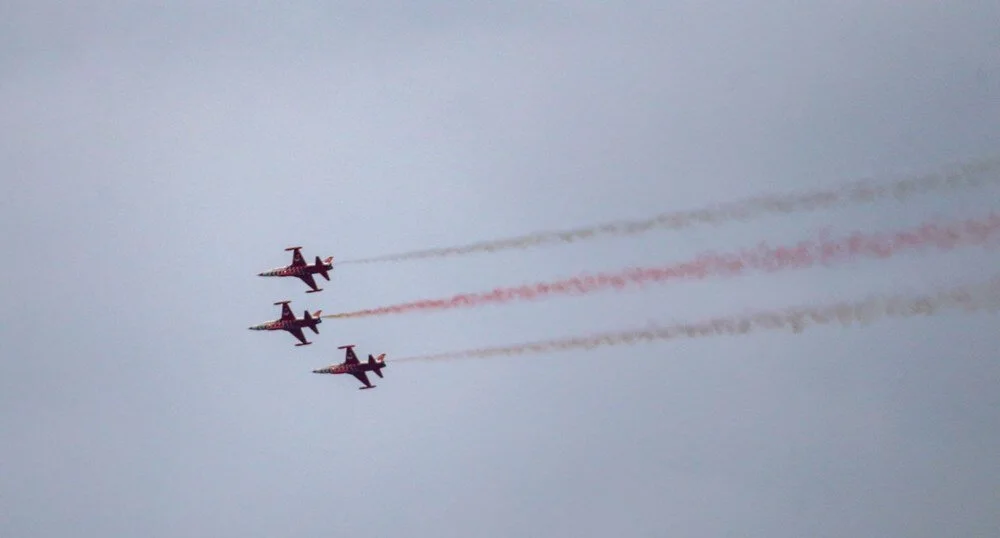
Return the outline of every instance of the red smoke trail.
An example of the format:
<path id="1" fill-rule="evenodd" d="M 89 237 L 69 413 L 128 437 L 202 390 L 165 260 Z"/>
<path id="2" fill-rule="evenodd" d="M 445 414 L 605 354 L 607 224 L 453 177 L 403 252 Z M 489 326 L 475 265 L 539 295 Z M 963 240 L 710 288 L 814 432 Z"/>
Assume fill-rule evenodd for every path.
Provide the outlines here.
<path id="1" fill-rule="evenodd" d="M 657 229 L 679 229 L 702 224 L 719 224 L 731 221 L 745 221 L 759 216 L 807 211 L 873 202 L 889 198 L 901 201 L 913 196 L 930 192 L 940 192 L 979 187 L 1000 180 L 1000 174 L 984 175 L 1000 166 L 1000 158 L 994 157 L 945 167 L 942 172 L 936 172 L 889 182 L 858 181 L 838 188 L 792 194 L 760 196 L 735 202 L 714 205 L 695 210 L 663 213 L 650 218 L 593 225 L 569 230 L 541 231 L 522 236 L 485 241 L 464 245 L 413 251 L 360 259 L 339 261 L 339 264 L 365 263 L 446 257 L 484 252 L 494 252 L 587 240 L 605 236 L 630 236 L 645 233 Z"/>
<path id="2" fill-rule="evenodd" d="M 615 273 L 602 273 L 514 287 L 498 288 L 488 292 L 459 294 L 449 298 L 433 299 L 324 316 L 328 318 L 353 318 L 419 311 L 463 308 L 521 300 L 533 300 L 559 295 L 583 295 L 609 289 L 624 289 L 630 286 L 656 282 L 663 283 L 672 281 L 741 275 L 749 271 L 774 272 L 789 269 L 800 269 L 821 265 L 829 265 L 863 259 L 884 259 L 908 251 L 929 248 L 947 250 L 970 245 L 985 245 L 995 238 L 1000 226 L 1000 214 L 992 213 L 988 217 L 941 224 L 925 223 L 917 227 L 889 234 L 856 232 L 840 239 L 830 239 L 825 232 L 815 238 L 802 241 L 795 245 L 771 248 L 764 243 L 755 248 L 727 254 L 704 253 L 691 261 L 666 266 L 643 268 L 628 268 Z"/>
<path id="3" fill-rule="evenodd" d="M 590 349 L 603 346 L 630 345 L 640 342 L 744 334 L 761 330 L 788 330 L 798 334 L 810 327 L 838 323 L 847 327 L 853 324 L 867 325 L 880 318 L 895 318 L 937 314 L 944 310 L 987 311 L 995 314 L 1000 308 L 1000 275 L 990 281 L 968 286 L 962 286 L 939 292 L 914 295 L 873 296 L 860 301 L 814 306 L 804 306 L 737 316 L 717 318 L 702 321 L 591 335 L 453 352 L 393 359 L 393 362 L 420 361 L 431 361 L 543 353 L 575 349 Z"/>

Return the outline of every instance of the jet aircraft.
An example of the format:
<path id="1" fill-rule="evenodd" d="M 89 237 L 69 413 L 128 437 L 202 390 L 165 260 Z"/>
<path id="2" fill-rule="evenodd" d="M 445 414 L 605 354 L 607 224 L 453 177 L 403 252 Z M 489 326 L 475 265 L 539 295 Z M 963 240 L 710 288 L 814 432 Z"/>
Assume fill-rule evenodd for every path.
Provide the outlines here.
<path id="1" fill-rule="evenodd" d="M 384 361 L 385 353 L 375 357 L 369 354 L 367 363 L 361 363 L 353 351 L 354 345 L 338 346 L 338 349 L 345 349 L 346 358 L 344 362 L 321 369 L 313 370 L 313 373 L 324 374 L 351 374 L 366 386 L 359 387 L 359 391 L 377 387 L 370 383 L 366 373 L 368 371 L 372 371 L 382 379 L 383 375 L 381 371 L 386 365 Z"/>
<path id="2" fill-rule="evenodd" d="M 302 329 L 308 327 L 315 333 L 320 334 L 316 326 L 323 321 L 320 317 L 322 311 L 318 310 L 310 316 L 309 311 L 304 311 L 304 317 L 300 319 L 296 319 L 294 314 L 288 304 L 291 302 L 286 300 L 274 303 L 274 305 L 282 305 L 282 315 L 280 319 L 263 323 L 258 325 L 249 327 L 250 330 L 283 330 L 287 331 L 297 338 L 301 343 L 294 345 L 299 346 L 312 344 L 306 340 Z"/>
<path id="3" fill-rule="evenodd" d="M 328 282 L 330 279 L 328 271 L 333 269 L 333 255 L 323 260 L 316 256 L 314 265 L 307 264 L 300 251 L 302 247 L 298 246 L 296 247 L 288 247 L 284 251 L 293 251 L 293 259 L 290 265 L 259 273 L 258 276 L 269 277 L 273 276 L 282 277 L 293 276 L 299 278 L 312 289 L 305 293 L 314 293 L 322 290 L 322 288 L 318 288 L 313 276 L 315 274 L 321 274 Z"/>

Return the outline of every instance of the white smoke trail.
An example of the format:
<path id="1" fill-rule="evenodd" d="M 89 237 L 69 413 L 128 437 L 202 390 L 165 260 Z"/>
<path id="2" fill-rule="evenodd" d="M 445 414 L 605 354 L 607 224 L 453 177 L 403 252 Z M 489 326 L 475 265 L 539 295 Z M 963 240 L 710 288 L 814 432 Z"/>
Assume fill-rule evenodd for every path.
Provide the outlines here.
<path id="1" fill-rule="evenodd" d="M 744 334 L 762 330 L 783 330 L 799 333 L 811 327 L 837 323 L 846 326 L 857 324 L 866 325 L 883 318 L 903 318 L 939 314 L 950 310 L 985 311 L 995 314 L 1000 310 L 1000 274 L 988 281 L 924 294 L 875 295 L 863 300 L 823 305 L 805 306 L 711 319 L 694 322 L 551 340 L 394 359 L 392 362 L 433 361 L 544 353 L 577 349 L 589 349 L 605 346 L 630 345 L 641 342 Z"/>
<path id="2" fill-rule="evenodd" d="M 780 195 L 768 195 L 686 211 L 669 212 L 645 219 L 606 223 L 567 230 L 541 231 L 522 236 L 485 241 L 463 245 L 412 251 L 359 259 L 339 261 L 340 265 L 445 257 L 485 252 L 494 252 L 587 240 L 607 236 L 632 236 L 658 229 L 679 229 L 702 224 L 721 224 L 732 221 L 745 221 L 767 215 L 812 211 L 891 199 L 902 201 L 914 196 L 929 193 L 975 188 L 998 182 L 1000 175 L 994 173 L 1000 164 L 1000 156 L 943 167 L 941 171 L 887 182 L 857 181 L 838 188 Z"/>

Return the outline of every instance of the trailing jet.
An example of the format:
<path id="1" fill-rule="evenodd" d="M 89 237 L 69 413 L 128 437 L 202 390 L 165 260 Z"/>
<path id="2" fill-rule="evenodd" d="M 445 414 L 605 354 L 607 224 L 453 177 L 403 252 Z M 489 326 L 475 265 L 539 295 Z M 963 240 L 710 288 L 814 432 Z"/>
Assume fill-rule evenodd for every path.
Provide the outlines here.
<path id="1" fill-rule="evenodd" d="M 323 260 L 316 256 L 314 265 L 307 264 L 300 252 L 302 247 L 288 247 L 284 251 L 293 251 L 293 259 L 290 265 L 259 273 L 258 276 L 269 277 L 273 276 L 282 277 L 293 276 L 299 278 L 312 289 L 305 293 L 314 293 L 322 290 L 322 288 L 318 288 L 312 275 L 319 273 L 328 281 L 330 280 L 328 271 L 333 269 L 333 255 Z"/>
<path id="2" fill-rule="evenodd" d="M 386 366 L 384 361 L 385 353 L 375 357 L 369 354 L 367 363 L 361 363 L 355 354 L 353 350 L 354 345 L 338 346 L 338 349 L 345 349 L 346 358 L 344 362 L 321 369 L 313 370 L 313 373 L 324 374 L 351 374 L 366 386 L 359 387 L 359 391 L 376 387 L 370 383 L 366 373 L 368 371 L 372 371 L 381 378 L 384 377 L 380 370 Z"/>
<path id="3" fill-rule="evenodd" d="M 258 325 L 249 327 L 250 330 L 283 330 L 287 331 L 296 337 L 301 343 L 294 345 L 299 346 L 312 344 L 305 339 L 302 329 L 308 327 L 315 333 L 320 334 L 316 326 L 323 321 L 320 317 L 322 311 L 318 310 L 310 316 L 309 311 L 304 311 L 304 317 L 300 319 L 296 319 L 291 309 L 288 305 L 291 301 L 281 301 L 273 304 L 276 305 L 282 305 L 282 315 L 280 319 L 263 323 Z"/>

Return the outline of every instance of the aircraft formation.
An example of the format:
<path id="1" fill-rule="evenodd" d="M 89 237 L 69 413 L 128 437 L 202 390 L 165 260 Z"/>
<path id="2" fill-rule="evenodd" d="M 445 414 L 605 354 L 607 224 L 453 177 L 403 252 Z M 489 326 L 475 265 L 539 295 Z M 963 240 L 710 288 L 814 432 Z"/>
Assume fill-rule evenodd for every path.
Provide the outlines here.
<path id="1" fill-rule="evenodd" d="M 325 280 L 330 281 L 329 273 L 333 268 L 333 256 L 322 259 L 317 255 L 313 264 L 308 264 L 301 253 L 302 246 L 287 247 L 285 251 L 293 252 L 291 264 L 281 267 L 258 273 L 262 277 L 295 277 L 301 279 L 310 289 L 305 293 L 315 293 L 321 291 L 317 286 L 313 275 L 320 274 Z M 304 310 L 302 318 L 297 318 L 289 305 L 291 300 L 276 301 L 273 305 L 282 307 L 280 318 L 249 327 L 250 330 L 263 331 L 273 331 L 280 330 L 287 331 L 299 341 L 295 346 L 304 346 L 313 344 L 306 337 L 303 330 L 307 328 L 319 335 L 318 326 L 322 321 L 320 309 L 311 314 L 308 310 Z M 386 367 L 385 352 L 376 357 L 369 353 L 367 363 L 360 362 L 353 349 L 356 345 L 350 344 L 337 347 L 346 351 L 344 362 L 312 371 L 318 374 L 351 374 L 362 383 L 360 390 L 375 388 L 368 378 L 367 372 L 374 372 L 378 377 L 383 378 L 382 369 Z"/>

